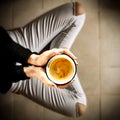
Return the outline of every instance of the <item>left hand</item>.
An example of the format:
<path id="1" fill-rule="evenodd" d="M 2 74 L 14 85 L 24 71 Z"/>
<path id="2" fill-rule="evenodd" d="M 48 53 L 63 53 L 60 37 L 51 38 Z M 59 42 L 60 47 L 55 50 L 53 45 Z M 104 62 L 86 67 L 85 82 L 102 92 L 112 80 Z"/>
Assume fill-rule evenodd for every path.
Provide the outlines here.
<path id="1" fill-rule="evenodd" d="M 35 54 L 32 54 L 28 59 L 28 63 L 29 63 L 36 66 L 42 66 L 46 65 L 47 61 L 52 57 L 56 55 L 63 54 L 67 54 L 68 55 L 75 60 L 77 59 L 73 54 L 72 52 L 67 49 L 63 48 L 57 48 L 59 49 L 55 48 L 54 49 L 48 50 L 39 55 Z"/>

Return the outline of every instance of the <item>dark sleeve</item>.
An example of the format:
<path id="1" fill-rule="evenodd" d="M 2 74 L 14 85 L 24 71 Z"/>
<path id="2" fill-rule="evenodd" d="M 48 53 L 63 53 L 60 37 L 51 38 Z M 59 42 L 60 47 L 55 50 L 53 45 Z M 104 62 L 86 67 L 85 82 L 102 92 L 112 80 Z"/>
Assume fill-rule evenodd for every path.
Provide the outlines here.
<path id="1" fill-rule="evenodd" d="M 24 81 L 22 80 L 27 80 L 29 77 L 28 78 L 24 72 L 22 64 L 21 66 L 15 66 L 17 65 L 10 63 L 12 64 L 8 64 L 7 67 L 7 69 L 3 68 L 0 70 L 0 72 L 4 73 L 2 75 L 1 73 L 0 87 L 0 93 L 3 93 L 4 94 L 11 88 L 12 84 L 12 83 L 17 82 L 21 80 Z"/>
<path id="2" fill-rule="evenodd" d="M 8 92 L 8 91 L 11 87 L 12 86 L 12 82 L 9 81 L 7 82 L 0 81 L 0 93 L 4 94 Z"/>
<path id="3" fill-rule="evenodd" d="M 6 54 L 15 62 L 16 62 L 25 63 L 23 64 L 27 63 L 27 61 L 29 57 L 32 53 L 29 49 L 25 48 L 22 46 L 13 41 L 7 32 L 3 27 L 0 27 L 0 47 L 3 48 L 4 51 L 8 51 L 4 54 Z"/>
<path id="4" fill-rule="evenodd" d="M 26 64 L 29 57 L 32 53 L 30 50 L 25 48 L 18 44 L 13 41 L 7 32 L 3 27 L 0 27 L 0 57 L 1 55 L 0 60 L 1 65 L 0 72 L 1 79 L 0 82 L 0 91 L 1 93 L 5 93 L 10 89 L 13 82 L 16 82 L 20 80 L 26 80 L 28 78 L 25 74 L 23 70 L 23 66 L 16 66 L 15 63 L 18 62 L 25 64 Z"/>
<path id="5" fill-rule="evenodd" d="M 12 82 L 17 82 L 21 80 L 25 80 L 29 78 L 30 77 L 27 77 L 23 69 L 23 68 L 22 64 L 21 66 L 14 66 L 12 70 L 12 72 L 10 72 L 10 77 L 12 78 Z"/>

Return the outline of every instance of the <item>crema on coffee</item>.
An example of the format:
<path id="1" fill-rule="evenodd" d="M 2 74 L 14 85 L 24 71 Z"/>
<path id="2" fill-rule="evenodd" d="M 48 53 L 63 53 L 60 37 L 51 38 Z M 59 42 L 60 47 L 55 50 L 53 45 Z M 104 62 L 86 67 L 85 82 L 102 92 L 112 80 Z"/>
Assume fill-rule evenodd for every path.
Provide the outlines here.
<path id="1" fill-rule="evenodd" d="M 63 81 L 68 78 L 70 77 L 73 72 L 73 66 L 70 61 L 64 58 L 58 58 L 56 59 L 51 63 L 49 67 L 50 73 L 52 75 L 53 79 L 55 79 L 59 81 L 63 80 Z"/>
<path id="2" fill-rule="evenodd" d="M 67 55 L 63 54 L 64 55 L 57 55 L 51 58 L 48 63 L 46 67 L 46 70 L 48 78 L 52 81 L 57 84 L 64 84 L 68 82 L 70 82 L 70 80 L 72 80 L 76 72 L 76 66 L 74 60 Z"/>

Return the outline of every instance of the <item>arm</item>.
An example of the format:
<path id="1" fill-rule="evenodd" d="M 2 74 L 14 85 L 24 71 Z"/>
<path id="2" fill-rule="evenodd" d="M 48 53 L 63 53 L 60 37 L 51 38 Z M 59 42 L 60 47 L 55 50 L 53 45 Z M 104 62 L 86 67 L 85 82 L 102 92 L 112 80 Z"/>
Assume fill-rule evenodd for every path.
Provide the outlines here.
<path id="1" fill-rule="evenodd" d="M 10 88 L 12 84 L 12 82 L 16 82 L 20 80 L 26 80 L 24 79 L 28 78 L 24 72 L 23 67 L 24 66 L 17 66 L 16 67 L 15 62 L 19 62 L 25 64 L 26 64 L 28 59 L 32 54 L 32 52 L 30 50 L 23 47 L 13 41 L 10 37 L 6 30 L 2 27 L 0 27 L 0 61 L 1 67 L 0 71 L 2 80 L 1 78 L 0 83 L 0 92 L 2 93 L 6 93 Z"/>
<path id="2" fill-rule="evenodd" d="M 3 27 L 0 27 L 0 45 L 1 49 L 5 50 L 7 52 L 1 54 L 5 54 L 2 56 L 8 56 L 11 60 L 12 58 L 12 61 L 16 62 L 27 63 L 27 61 L 29 57 L 32 53 L 29 49 L 25 48 L 18 44 L 13 41 L 7 32 Z"/>
<path id="3" fill-rule="evenodd" d="M 62 54 L 64 53 L 70 55 L 73 59 L 77 59 L 76 58 L 69 50 L 60 48 L 61 49 L 54 49 L 46 51 L 39 55 L 37 54 L 33 54 L 30 50 L 23 47 L 13 41 L 8 34 L 4 28 L 0 27 L 0 43 L 1 41 L 0 47 L 3 51 L 5 48 L 6 52 L 4 54 L 4 52 L 2 53 L 3 57 L 4 57 L 11 61 L 9 64 L 10 65 L 12 64 L 8 73 L 11 80 L 11 82 L 16 82 L 20 80 L 25 80 L 23 79 L 35 77 L 39 79 L 39 80 L 45 84 L 50 87 L 51 86 L 57 86 L 53 84 L 53 83 L 49 81 L 45 73 L 45 70 L 40 66 L 42 66 L 46 65 L 47 61 L 53 56 L 58 54 Z M 15 63 L 16 62 L 26 63 L 31 64 L 36 66 L 30 66 L 26 67 L 20 66 L 15 66 L 11 63 Z M 7 83 L 10 81 L 6 81 Z M 7 60 L 6 61 L 7 63 Z M 37 67 L 38 66 L 40 67 Z"/>

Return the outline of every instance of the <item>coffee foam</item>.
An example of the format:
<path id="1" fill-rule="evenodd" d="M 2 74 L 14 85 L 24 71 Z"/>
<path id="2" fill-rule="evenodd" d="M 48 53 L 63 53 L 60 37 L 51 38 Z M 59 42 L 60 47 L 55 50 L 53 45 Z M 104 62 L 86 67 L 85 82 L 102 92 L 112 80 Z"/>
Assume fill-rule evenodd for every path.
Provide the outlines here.
<path id="1" fill-rule="evenodd" d="M 63 54 L 61 55 L 57 55 L 51 58 L 48 62 L 46 68 L 46 73 L 49 79 L 56 84 L 65 84 L 71 81 L 74 77 L 76 73 L 76 65 L 73 59 L 67 55 Z"/>

